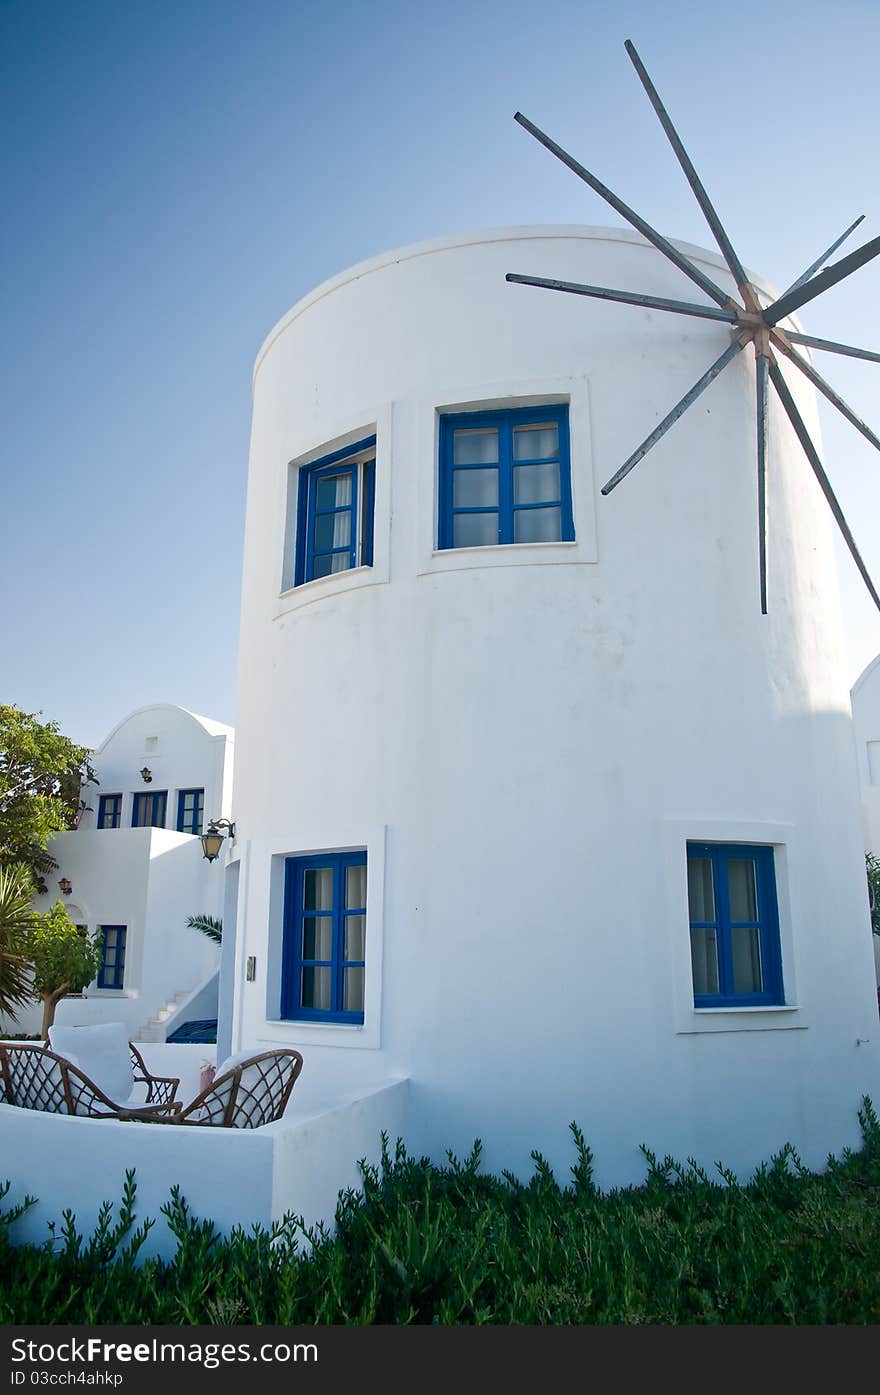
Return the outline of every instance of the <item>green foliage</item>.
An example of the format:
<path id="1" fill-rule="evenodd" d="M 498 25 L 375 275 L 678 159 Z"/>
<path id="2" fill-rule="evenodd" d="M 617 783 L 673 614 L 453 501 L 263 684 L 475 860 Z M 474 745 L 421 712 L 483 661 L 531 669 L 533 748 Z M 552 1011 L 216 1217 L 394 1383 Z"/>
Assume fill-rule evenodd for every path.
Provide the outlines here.
<path id="1" fill-rule="evenodd" d="M 34 994 L 43 1000 L 42 1036 L 46 1037 L 53 1022 L 57 1004 L 68 992 L 79 992 L 96 977 L 102 962 L 101 935 L 97 930 L 90 937 L 77 928 L 61 901 L 57 901 L 46 913 L 32 915 L 27 936 L 27 955 L 32 976 Z"/>
<path id="2" fill-rule="evenodd" d="M 877 1324 L 880 1312 L 880 1123 L 867 1099 L 860 1112 L 864 1145 L 832 1160 L 821 1175 L 806 1169 L 792 1147 L 785 1147 L 744 1185 L 718 1164 L 714 1176 L 692 1161 L 661 1160 L 645 1149 L 649 1173 L 643 1186 L 603 1192 L 594 1183 L 591 1154 L 576 1126 L 572 1185 L 562 1188 L 539 1153 L 530 1182 L 481 1173 L 479 1142 L 463 1162 L 449 1155 L 447 1167 L 409 1156 L 399 1140 L 393 1152 L 383 1136 L 380 1166 L 361 1165 L 363 1189 L 340 1194 L 334 1236 L 291 1217 L 272 1227 L 220 1237 L 210 1220 L 196 1219 L 176 1186 L 162 1211 L 178 1246 L 172 1262 L 141 1257 L 150 1222 L 135 1227 L 135 1177 L 129 1173 L 117 1220 L 106 1202 L 95 1235 L 86 1243 L 67 1212 L 60 1232 L 41 1245 L 13 1247 L 8 1233 L 29 1203 L 24 1202 L 0 1220 L 0 1323 L 220 1325 L 393 1324 Z"/>
<path id="3" fill-rule="evenodd" d="M 0 704 L 0 867 L 20 865 L 26 868 L 36 890 L 46 892 L 45 876 L 58 865 L 46 850 L 50 838 L 59 831 L 76 826 L 84 805 L 81 796 L 82 785 L 96 781 L 89 759 L 90 751 L 61 735 L 56 722 L 41 722 L 38 714 L 26 713 L 13 706 Z"/>
<path id="4" fill-rule="evenodd" d="M 28 957 L 28 934 L 33 917 L 30 907 L 31 883 L 25 869 L 18 867 L 0 868 L 0 1013 L 17 1022 L 17 1010 L 33 999 L 34 995 L 32 988 Z"/>
<path id="5" fill-rule="evenodd" d="M 205 935 L 217 945 L 222 944 L 222 920 L 205 914 L 200 914 L 187 917 L 187 926 L 196 929 Z"/>
<path id="6" fill-rule="evenodd" d="M 866 869 L 868 884 L 872 930 L 874 934 L 880 936 L 880 857 L 870 852 L 866 854 Z"/>

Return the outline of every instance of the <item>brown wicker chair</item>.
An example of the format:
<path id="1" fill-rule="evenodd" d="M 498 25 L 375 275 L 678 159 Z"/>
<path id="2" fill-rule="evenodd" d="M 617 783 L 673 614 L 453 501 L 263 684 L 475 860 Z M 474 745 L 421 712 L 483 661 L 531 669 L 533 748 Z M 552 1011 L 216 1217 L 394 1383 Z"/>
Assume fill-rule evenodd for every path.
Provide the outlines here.
<path id="1" fill-rule="evenodd" d="M 155 1102 L 134 1106 L 121 1105 L 110 1100 L 98 1086 L 68 1060 L 41 1046 L 0 1044 L 0 1101 L 24 1109 L 94 1118 L 112 1118 L 126 1120 L 155 1120 L 179 1111 L 181 1105 L 172 1098 L 178 1081 L 149 1075 L 136 1048 L 131 1047 L 135 1066 L 143 1072 L 139 1079 L 147 1081 L 148 1091 L 155 1093 Z M 161 1098 L 172 1084 L 171 1098 Z"/>
<path id="2" fill-rule="evenodd" d="M 135 1085 L 141 1083 L 146 1084 L 146 1095 L 145 1104 L 168 1104 L 175 1101 L 181 1078 L 152 1075 L 147 1067 L 140 1052 L 133 1042 L 129 1042 L 129 1048 Z"/>
<path id="3" fill-rule="evenodd" d="M 190 1104 L 172 1115 L 156 1117 L 155 1122 L 200 1126 L 218 1126 L 245 1129 L 257 1128 L 281 1118 L 303 1065 L 302 1055 L 294 1049 L 279 1049 L 258 1054 L 241 1061 L 217 1078 L 210 1087 L 195 1097 Z"/>

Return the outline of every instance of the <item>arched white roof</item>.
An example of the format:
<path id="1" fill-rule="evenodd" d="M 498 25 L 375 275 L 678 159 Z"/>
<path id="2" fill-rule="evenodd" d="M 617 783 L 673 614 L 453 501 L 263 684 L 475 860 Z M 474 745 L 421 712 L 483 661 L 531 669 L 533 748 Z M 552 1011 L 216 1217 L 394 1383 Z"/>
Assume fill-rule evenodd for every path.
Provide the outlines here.
<path id="1" fill-rule="evenodd" d="M 856 693 L 868 679 L 871 674 L 880 664 L 880 653 L 865 667 L 851 688 L 851 696 L 855 696 Z"/>
<path id="2" fill-rule="evenodd" d="M 117 723 L 95 750 L 100 753 L 124 726 L 135 717 L 148 712 L 173 712 L 189 719 L 199 725 L 207 735 L 214 737 L 223 736 L 234 741 L 234 728 L 216 720 L 202 716 L 175 704 L 163 703 L 147 704 L 129 713 Z"/>

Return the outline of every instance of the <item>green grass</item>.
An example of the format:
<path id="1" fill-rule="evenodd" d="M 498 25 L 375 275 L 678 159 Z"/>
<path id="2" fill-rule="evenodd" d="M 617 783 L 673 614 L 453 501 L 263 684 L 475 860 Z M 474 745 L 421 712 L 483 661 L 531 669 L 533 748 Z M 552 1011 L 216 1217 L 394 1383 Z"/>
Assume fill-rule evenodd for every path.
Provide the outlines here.
<path id="1" fill-rule="evenodd" d="M 271 1230 L 219 1237 L 210 1222 L 195 1218 L 176 1188 L 163 1212 L 178 1243 L 173 1262 L 139 1258 L 152 1221 L 136 1222 L 134 1174 L 117 1209 L 107 1203 L 93 1237 L 82 1238 L 70 1213 L 43 1246 L 14 1246 L 8 1236 L 23 1207 L 6 1210 L 0 1230 L 0 1321 L 7 1324 L 361 1324 L 374 1323 L 533 1324 L 880 1323 L 880 1124 L 868 1099 L 859 1112 L 864 1142 L 813 1174 L 787 1146 L 743 1185 L 721 1167 L 711 1176 L 694 1163 L 681 1164 L 646 1153 L 647 1175 L 644 1186 L 603 1192 L 594 1185 L 591 1153 L 573 1124 L 576 1159 L 568 1186 L 561 1187 L 539 1154 L 529 1183 L 481 1173 L 479 1143 L 467 1159 L 439 1167 L 384 1144 L 380 1167 L 362 1166 L 364 1190 L 340 1195 L 335 1234 L 307 1231 L 292 1217 Z"/>

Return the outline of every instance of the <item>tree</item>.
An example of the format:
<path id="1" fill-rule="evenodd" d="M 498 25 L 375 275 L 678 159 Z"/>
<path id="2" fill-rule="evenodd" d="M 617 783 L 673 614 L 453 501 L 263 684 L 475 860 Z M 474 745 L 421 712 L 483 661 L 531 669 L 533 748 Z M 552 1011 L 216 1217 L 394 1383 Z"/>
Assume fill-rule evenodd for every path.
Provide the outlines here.
<path id="1" fill-rule="evenodd" d="M 222 942 L 222 920 L 202 913 L 193 916 L 189 916 L 186 923 L 188 927 L 197 929 L 219 946 Z"/>
<path id="2" fill-rule="evenodd" d="M 866 854 L 866 867 L 868 883 L 872 930 L 874 934 L 880 936 L 880 857 L 870 852 Z"/>
<path id="3" fill-rule="evenodd" d="M 0 869 L 0 1012 L 14 1021 L 18 1020 L 18 1010 L 34 998 L 28 955 L 28 934 L 33 916 L 30 906 L 31 886 L 26 870 L 19 868 Z"/>
<path id="4" fill-rule="evenodd" d="M 102 961 L 100 932 L 89 936 L 76 926 L 62 903 L 58 900 L 48 912 L 33 915 L 27 938 L 27 955 L 33 972 L 33 995 L 43 1000 L 42 1036 L 47 1039 L 49 1027 L 53 1024 L 58 1002 L 70 992 L 79 992 L 97 976 Z"/>
<path id="5" fill-rule="evenodd" d="M 46 850 L 50 838 L 59 831 L 76 827 L 85 805 L 81 795 L 84 784 L 97 783 L 89 758 L 91 752 L 60 734 L 57 722 L 40 722 L 39 714 L 27 713 L 13 706 L 0 705 L 0 867 L 22 866 L 26 869 L 36 891 L 46 892 L 45 875 L 58 866 Z"/>

